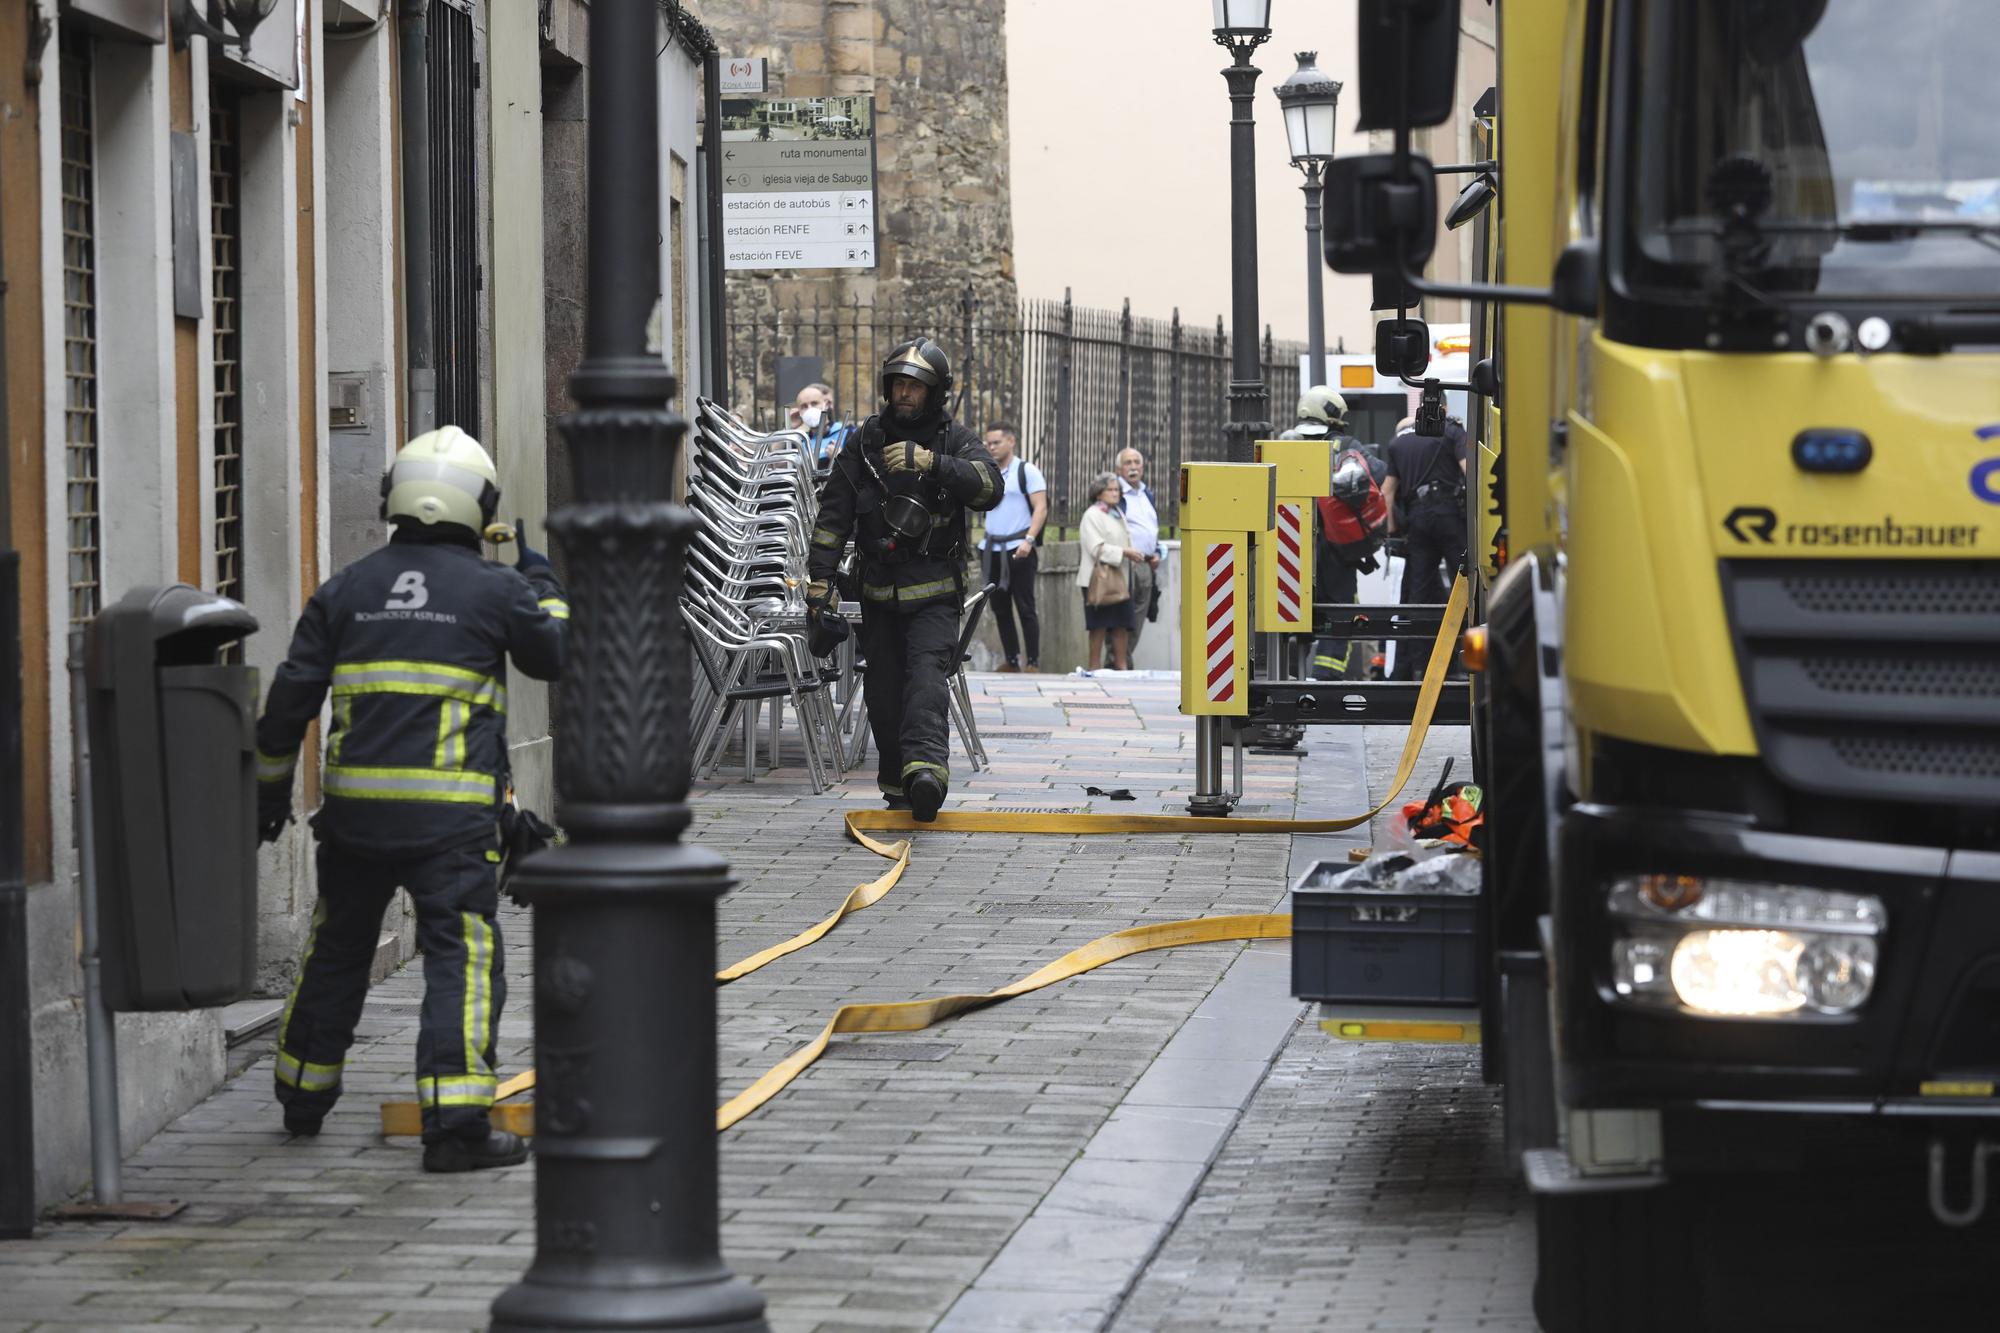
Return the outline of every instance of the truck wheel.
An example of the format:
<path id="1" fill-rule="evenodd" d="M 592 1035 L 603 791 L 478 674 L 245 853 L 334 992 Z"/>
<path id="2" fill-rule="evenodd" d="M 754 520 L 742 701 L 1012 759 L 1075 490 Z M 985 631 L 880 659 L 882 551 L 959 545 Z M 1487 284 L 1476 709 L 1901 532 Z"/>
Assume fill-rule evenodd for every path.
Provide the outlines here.
<path id="1" fill-rule="evenodd" d="M 1699 1283 L 1682 1195 L 1670 1184 L 1649 1189 L 1596 1194 L 1545 1194 L 1536 1196 L 1538 1266 L 1533 1298 L 1534 1313 L 1544 1333 L 1594 1333 L 1613 1329 L 1625 1333 L 1667 1333 L 1700 1327 Z"/>

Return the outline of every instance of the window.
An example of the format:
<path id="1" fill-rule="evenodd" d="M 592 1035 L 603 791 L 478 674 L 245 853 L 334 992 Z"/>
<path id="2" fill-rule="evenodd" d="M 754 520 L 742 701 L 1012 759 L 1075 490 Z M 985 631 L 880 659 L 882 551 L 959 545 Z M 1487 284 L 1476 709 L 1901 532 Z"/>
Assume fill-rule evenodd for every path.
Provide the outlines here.
<path id="1" fill-rule="evenodd" d="M 429 5 L 428 44 L 432 290 L 437 425 L 456 424 L 476 437 L 481 436 L 479 366 L 479 241 L 477 202 L 475 99 L 478 77 L 473 51 L 473 16 L 454 1 Z"/>
<path id="2" fill-rule="evenodd" d="M 79 626 L 93 619 L 101 604 L 101 568 L 97 357 L 95 161 L 91 43 L 87 37 L 65 29 L 60 46 L 60 103 L 65 409 L 65 464 L 69 607 L 69 623 Z"/>
<path id="3" fill-rule="evenodd" d="M 212 491 L 215 559 L 214 590 L 221 595 L 243 601 L 242 556 L 243 532 L 243 479 L 240 304 L 240 95 L 225 86 L 212 88 L 210 107 L 210 176 L 211 198 L 210 241 L 212 254 L 211 331 L 213 357 Z"/>

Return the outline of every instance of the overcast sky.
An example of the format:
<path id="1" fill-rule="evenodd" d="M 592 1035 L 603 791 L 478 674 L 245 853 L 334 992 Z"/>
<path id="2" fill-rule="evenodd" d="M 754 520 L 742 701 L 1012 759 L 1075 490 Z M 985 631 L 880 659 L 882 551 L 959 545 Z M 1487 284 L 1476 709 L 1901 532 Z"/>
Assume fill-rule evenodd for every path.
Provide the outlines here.
<path id="1" fill-rule="evenodd" d="M 1221 71 L 1229 57 L 1211 38 L 1212 7 L 1208 0 L 1007 0 L 1010 129 L 1017 278 L 1024 298 L 1060 298 L 1067 284 L 1080 304 L 1113 308 L 1130 295 L 1135 315 L 1166 317 L 1177 303 L 1185 321 L 1209 325 L 1230 312 L 1228 97 Z M 1274 87 L 1296 68 L 1295 51 L 1317 49 L 1320 68 L 1352 89 L 1355 0 L 1272 0 L 1273 38 L 1258 50 L 1257 118 L 1260 316 L 1280 338 L 1305 338 L 1305 252 L 1302 176 L 1290 163 Z M 1372 333 L 1367 282 L 1325 273 L 1328 347 L 1343 333 L 1351 350 L 1362 350 Z M 1338 151 L 1349 152 L 1355 106 L 1344 96 L 1339 115 Z"/>

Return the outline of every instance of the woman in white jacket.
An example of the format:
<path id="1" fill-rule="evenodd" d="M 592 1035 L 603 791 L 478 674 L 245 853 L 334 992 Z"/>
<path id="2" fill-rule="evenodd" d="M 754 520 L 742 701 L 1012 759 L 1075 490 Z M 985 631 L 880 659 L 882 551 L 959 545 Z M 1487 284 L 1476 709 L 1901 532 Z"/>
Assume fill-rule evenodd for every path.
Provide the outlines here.
<path id="1" fill-rule="evenodd" d="M 1099 565 L 1119 566 L 1127 562 L 1141 562 L 1144 558 L 1130 543 L 1129 530 L 1118 506 L 1122 491 L 1116 475 L 1103 471 L 1092 480 L 1093 502 L 1083 515 L 1079 529 L 1081 553 L 1077 583 L 1085 598 L 1085 624 L 1088 634 L 1086 668 L 1102 661 L 1105 631 L 1110 630 L 1114 669 L 1128 670 L 1128 638 L 1136 623 L 1136 604 L 1129 596 L 1122 602 L 1092 607 L 1087 600 L 1092 571 Z"/>

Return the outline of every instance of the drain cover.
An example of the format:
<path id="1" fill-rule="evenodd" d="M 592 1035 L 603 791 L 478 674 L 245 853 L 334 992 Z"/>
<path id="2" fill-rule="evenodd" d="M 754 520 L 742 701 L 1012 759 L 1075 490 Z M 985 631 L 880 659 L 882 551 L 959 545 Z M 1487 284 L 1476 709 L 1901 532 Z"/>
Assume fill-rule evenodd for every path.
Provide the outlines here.
<path id="1" fill-rule="evenodd" d="M 875 1042 L 836 1041 L 829 1043 L 821 1058 L 892 1062 L 913 1061 L 939 1062 L 946 1059 L 958 1049 L 955 1045 L 946 1043 L 916 1043 L 895 1041 Z"/>
<path id="2" fill-rule="evenodd" d="M 1037 899 L 1033 900 L 994 900 L 981 903 L 975 909 L 978 914 L 1000 914 L 1016 916 L 1073 918 L 1103 915 L 1104 904 L 1096 900 Z"/>
<path id="3" fill-rule="evenodd" d="M 1024 806 L 989 806 L 983 808 L 985 813 L 1014 814 L 1036 814 L 1081 813 L 1086 812 L 1087 807 L 1077 804 L 1068 805 Z M 964 812 L 971 813 L 980 813 L 980 807 L 967 806 Z"/>
<path id="4" fill-rule="evenodd" d="M 1050 739 L 1052 732 L 1047 730 L 1013 729 L 1001 728 L 985 728 L 980 731 L 981 738 L 1018 739 Z"/>

